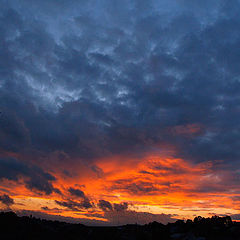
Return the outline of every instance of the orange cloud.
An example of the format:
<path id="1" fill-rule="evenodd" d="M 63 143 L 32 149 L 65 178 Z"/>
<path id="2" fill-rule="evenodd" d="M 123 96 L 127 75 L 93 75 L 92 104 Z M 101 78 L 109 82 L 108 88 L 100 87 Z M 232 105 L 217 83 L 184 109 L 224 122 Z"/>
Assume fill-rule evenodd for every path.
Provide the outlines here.
<path id="1" fill-rule="evenodd" d="M 208 216 L 212 213 L 222 214 L 227 213 L 236 214 L 240 212 L 235 203 L 239 199 L 234 189 L 238 189 L 233 184 L 231 192 L 221 188 L 223 183 L 227 184 L 232 181 L 229 170 L 214 170 L 214 163 L 210 162 L 206 163 L 193 164 L 182 159 L 165 156 L 158 156 L 154 155 L 139 159 L 129 159 L 122 161 L 122 157 L 117 157 L 105 159 L 100 159 L 89 165 L 79 164 L 67 169 L 70 173 L 66 175 L 60 165 L 54 172 L 56 180 L 53 184 L 55 188 L 59 189 L 60 193 L 53 192 L 50 196 L 42 193 L 41 196 L 25 187 L 20 180 L 18 183 L 6 180 L 2 181 L 2 193 L 8 191 L 14 201 L 11 209 L 18 210 L 31 210 L 44 212 L 53 215 L 60 215 L 66 217 L 84 218 L 102 221 L 113 221 L 114 214 L 108 216 L 98 204 L 99 200 L 109 201 L 112 204 L 118 204 L 124 202 L 128 202 L 128 211 L 135 212 L 147 212 L 153 214 L 159 214 L 163 213 L 172 215 L 177 214 L 179 218 L 190 218 L 196 215 Z M 128 212 L 123 216 L 128 216 Z"/>

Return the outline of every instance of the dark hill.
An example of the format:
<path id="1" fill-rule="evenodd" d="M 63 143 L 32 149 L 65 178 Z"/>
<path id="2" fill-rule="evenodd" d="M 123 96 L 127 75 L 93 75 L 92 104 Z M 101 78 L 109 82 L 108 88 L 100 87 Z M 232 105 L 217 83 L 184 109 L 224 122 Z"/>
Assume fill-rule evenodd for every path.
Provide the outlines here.
<path id="1" fill-rule="evenodd" d="M 19 217 L 13 212 L 0 212 L 0 239 L 5 240 L 47 240 L 51 239 L 62 240 L 98 240 L 102 239 L 107 240 L 118 240 L 123 239 L 128 240 L 146 240 L 150 239 L 163 240 L 173 239 L 190 240 L 240 240 L 240 224 L 232 221 L 230 217 L 220 217 L 216 216 L 209 218 L 196 217 L 193 221 L 188 219 L 186 222 L 179 220 L 174 223 L 170 223 L 166 225 L 157 222 L 153 222 L 145 225 L 126 225 L 119 227 L 95 227 L 85 226 L 81 224 L 74 224 L 56 221 L 45 220 L 32 217 Z"/>

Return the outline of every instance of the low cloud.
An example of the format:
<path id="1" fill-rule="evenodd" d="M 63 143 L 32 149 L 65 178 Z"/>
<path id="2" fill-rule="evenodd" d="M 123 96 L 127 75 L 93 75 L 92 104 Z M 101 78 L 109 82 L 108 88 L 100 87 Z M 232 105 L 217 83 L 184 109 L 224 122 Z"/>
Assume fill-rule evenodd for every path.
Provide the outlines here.
<path id="1" fill-rule="evenodd" d="M 22 216 L 27 215 L 32 215 L 36 217 L 47 219 L 64 221 L 69 222 L 76 223 L 80 223 L 88 225 L 92 225 L 97 226 L 95 225 L 104 226 L 112 226 L 138 223 L 139 224 L 146 224 L 150 222 L 156 221 L 161 223 L 166 224 L 170 222 L 174 222 L 178 219 L 176 215 L 166 214 L 154 214 L 145 212 L 127 211 L 123 211 L 119 212 L 115 211 L 109 211 L 105 212 L 103 216 L 93 212 L 94 213 L 88 213 L 87 216 L 90 217 L 99 217 L 107 219 L 105 220 L 107 221 L 101 220 L 91 219 L 77 218 L 69 217 L 65 217 L 57 215 L 52 215 L 50 214 L 37 211 L 30 211 L 25 210 L 21 211 L 17 211 L 17 214 Z M 46 210 L 45 207 L 44 210 Z M 59 213 L 60 215 L 60 210 Z"/>
<path id="2" fill-rule="evenodd" d="M 137 223 L 140 224 L 147 224 L 147 223 L 155 221 L 160 222 L 164 224 L 166 224 L 170 222 L 174 222 L 177 220 L 175 215 L 167 214 L 154 214 L 146 212 L 126 211 L 107 211 L 104 213 L 104 217 L 109 220 L 109 222 L 113 225 L 133 224 Z"/>
<path id="3" fill-rule="evenodd" d="M 61 212 L 59 209 L 59 215 L 53 214 L 49 214 L 44 212 L 38 211 L 23 210 L 21 211 L 16 211 L 17 215 L 22 216 L 29 216 L 31 215 L 35 217 L 43 219 L 56 220 L 66 222 L 79 224 L 79 223 L 92 226 L 97 226 L 97 225 L 101 226 L 109 224 L 105 222 L 104 221 L 92 219 L 80 218 L 69 217 L 61 216 Z M 57 211 L 56 212 L 57 214 Z"/>
<path id="4" fill-rule="evenodd" d="M 169 222 L 173 222 L 176 221 L 176 215 L 166 214 L 155 214 L 144 212 L 140 212 L 129 210 L 128 209 L 128 204 L 127 202 L 117 203 L 113 203 L 113 204 L 108 201 L 103 200 L 99 200 L 98 207 L 102 210 L 104 211 L 104 217 L 108 220 L 110 225 L 121 225 L 129 223 L 130 224 L 138 223 L 139 224 L 146 224 L 150 222 L 157 221 L 166 224 Z"/>
<path id="5" fill-rule="evenodd" d="M 94 206 L 90 203 L 89 199 L 85 199 L 80 202 L 74 201 L 73 200 L 61 201 L 55 200 L 55 202 L 59 205 L 67 208 L 73 211 L 82 211 L 84 209 L 88 209 L 93 207 Z"/>

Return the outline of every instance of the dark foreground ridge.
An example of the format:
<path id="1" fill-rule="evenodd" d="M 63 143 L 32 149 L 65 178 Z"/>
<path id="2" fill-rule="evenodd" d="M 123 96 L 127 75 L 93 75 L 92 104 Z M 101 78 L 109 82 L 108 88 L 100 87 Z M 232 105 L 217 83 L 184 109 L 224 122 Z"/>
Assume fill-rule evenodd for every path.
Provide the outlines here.
<path id="1" fill-rule="evenodd" d="M 166 225 L 157 222 L 153 222 L 145 225 L 126 225 L 119 227 L 95 227 L 85 226 L 81 224 L 74 224 L 56 221 L 45 220 L 32 217 L 19 217 L 13 212 L 0 212 L 0 239 L 7 240 L 46 240 L 50 239 L 65 240 L 98 240 L 102 239 L 107 240 L 116 240 L 120 239 L 131 240 L 146 240 L 151 239 L 166 240 L 170 239 L 179 240 L 209 240 L 213 239 L 222 240 L 240 240 L 240 224 L 232 221 L 230 217 L 220 217 L 216 216 L 209 218 L 196 217 L 193 221 L 188 219 L 185 223 L 183 220 L 179 220 L 174 223 L 170 223 Z"/>

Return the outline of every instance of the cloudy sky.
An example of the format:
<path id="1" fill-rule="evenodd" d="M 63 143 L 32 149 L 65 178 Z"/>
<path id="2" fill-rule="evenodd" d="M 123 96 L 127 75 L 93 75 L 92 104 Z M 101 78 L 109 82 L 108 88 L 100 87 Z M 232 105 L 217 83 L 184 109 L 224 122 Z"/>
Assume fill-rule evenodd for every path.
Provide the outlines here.
<path id="1" fill-rule="evenodd" d="M 215 214 L 228 214 L 240 220 L 240 38 L 240 0 L 147 0 L 2 0 L 0 4 L 0 208 L 4 210 L 11 209 L 20 214 L 33 214 L 46 218 L 73 221 L 89 224 L 110 225 L 130 223 L 144 223 L 156 220 L 165 223 L 176 219 L 191 218 L 197 215 L 208 216 Z"/>

